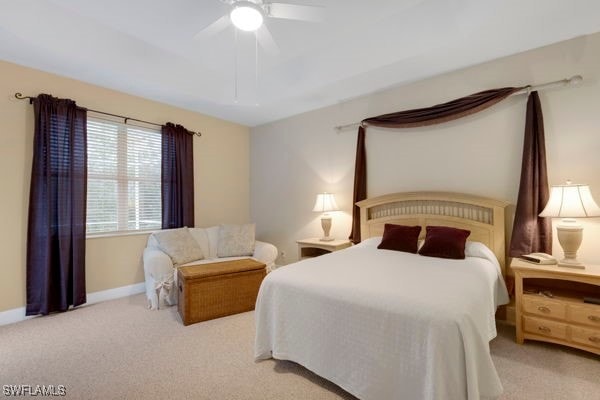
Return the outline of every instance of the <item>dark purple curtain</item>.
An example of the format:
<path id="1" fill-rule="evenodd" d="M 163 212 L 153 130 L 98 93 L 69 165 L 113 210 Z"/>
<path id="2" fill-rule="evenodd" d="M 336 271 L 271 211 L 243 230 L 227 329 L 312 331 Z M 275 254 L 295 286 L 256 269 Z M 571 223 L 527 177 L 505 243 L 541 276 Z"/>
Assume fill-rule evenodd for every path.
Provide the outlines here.
<path id="1" fill-rule="evenodd" d="M 352 228 L 349 238 L 355 244 L 361 242 L 361 231 L 360 208 L 355 204 L 358 202 L 367 198 L 367 175 L 366 152 L 366 144 L 365 146 L 366 133 L 365 128 L 361 125 L 358 130 L 355 164 L 355 169 L 353 195 Z"/>
<path id="2" fill-rule="evenodd" d="M 489 90 L 477 93 L 445 103 L 426 108 L 416 109 L 387 114 L 363 120 L 358 132 L 355 170 L 352 229 L 349 239 L 355 243 L 361 242 L 360 221 L 360 208 L 355 204 L 366 198 L 367 194 L 365 131 L 365 126 L 373 126 L 393 128 L 406 128 L 426 126 L 443 123 L 464 117 L 481 111 L 490 107 L 523 88 L 509 87 Z"/>
<path id="3" fill-rule="evenodd" d="M 194 178 L 193 147 L 193 134 L 182 126 L 168 123 L 162 127 L 162 186 L 161 190 L 162 202 L 162 229 L 168 229 L 182 227 L 194 227 Z"/>
<path id="4" fill-rule="evenodd" d="M 551 218 L 543 218 L 538 216 L 543 210 L 549 199 L 549 192 L 547 176 L 544 126 L 540 100 L 537 92 L 532 92 L 529 96 L 527 107 L 521 174 L 518 198 L 509 253 L 510 257 L 515 257 L 534 252 L 552 253 L 552 231 Z"/>
<path id="5" fill-rule="evenodd" d="M 87 124 L 86 110 L 76 106 L 75 101 L 55 98 L 49 95 L 42 94 L 33 100 L 35 120 L 34 147 L 30 190 L 27 247 L 27 298 L 26 315 L 44 315 L 58 311 L 66 311 L 70 305 L 77 306 L 86 302 L 85 271 L 87 168 Z"/>

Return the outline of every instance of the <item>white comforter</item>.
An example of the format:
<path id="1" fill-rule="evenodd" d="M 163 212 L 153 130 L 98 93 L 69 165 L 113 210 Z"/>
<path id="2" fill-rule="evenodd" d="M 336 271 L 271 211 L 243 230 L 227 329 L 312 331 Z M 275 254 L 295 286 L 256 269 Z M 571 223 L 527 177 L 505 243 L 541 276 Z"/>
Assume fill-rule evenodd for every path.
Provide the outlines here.
<path id="1" fill-rule="evenodd" d="M 320 257 L 306 260 L 280 268 L 269 274 L 262 283 L 256 307 L 256 331 L 255 356 L 257 360 L 271 358 L 294 361 L 343 388 L 361 399 L 475 399 L 500 396 L 502 387 L 489 353 L 489 341 L 496 336 L 494 314 L 497 306 L 509 301 L 498 263 L 491 251 L 480 244 L 468 243 L 466 252 L 477 256 L 459 260 L 446 260 L 393 251 L 375 249 L 381 238 L 371 238 L 357 246 Z"/>

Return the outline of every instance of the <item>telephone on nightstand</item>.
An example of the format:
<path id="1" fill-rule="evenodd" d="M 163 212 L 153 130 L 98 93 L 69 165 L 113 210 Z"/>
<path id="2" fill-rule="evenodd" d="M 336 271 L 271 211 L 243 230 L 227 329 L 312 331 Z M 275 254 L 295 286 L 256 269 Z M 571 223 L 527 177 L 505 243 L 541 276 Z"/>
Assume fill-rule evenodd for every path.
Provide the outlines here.
<path id="1" fill-rule="evenodd" d="M 522 260 L 536 264 L 545 265 L 552 265 L 557 264 L 557 259 L 551 255 L 544 253 L 533 253 L 529 254 L 520 256 Z"/>

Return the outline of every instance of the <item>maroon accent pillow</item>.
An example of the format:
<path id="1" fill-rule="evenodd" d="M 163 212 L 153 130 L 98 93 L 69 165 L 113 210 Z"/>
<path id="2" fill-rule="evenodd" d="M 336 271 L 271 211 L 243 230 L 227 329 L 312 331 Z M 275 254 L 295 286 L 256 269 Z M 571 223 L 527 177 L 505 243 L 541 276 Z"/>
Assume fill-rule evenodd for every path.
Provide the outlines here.
<path id="1" fill-rule="evenodd" d="M 451 259 L 465 259 L 465 250 L 466 238 L 472 233 L 468 230 L 442 226 L 426 226 L 426 237 L 423 245 L 419 251 L 419 255 L 427 256 Z"/>
<path id="2" fill-rule="evenodd" d="M 383 237 L 381 242 L 377 248 L 413 253 L 417 253 L 418 247 L 418 238 L 421 230 L 421 226 L 409 226 L 390 224 L 384 224 L 384 230 Z"/>

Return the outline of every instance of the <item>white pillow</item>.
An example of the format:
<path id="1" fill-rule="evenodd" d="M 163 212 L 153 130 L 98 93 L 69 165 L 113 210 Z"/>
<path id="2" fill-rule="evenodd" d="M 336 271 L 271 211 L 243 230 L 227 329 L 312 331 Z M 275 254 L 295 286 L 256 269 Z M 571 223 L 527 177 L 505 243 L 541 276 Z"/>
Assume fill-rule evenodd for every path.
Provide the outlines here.
<path id="1" fill-rule="evenodd" d="M 362 240 L 360 243 L 352 247 L 360 247 L 377 248 L 377 246 L 381 243 L 382 237 L 383 236 L 376 236 L 378 237 L 373 237 Z"/>
<path id="2" fill-rule="evenodd" d="M 480 242 L 472 241 L 466 241 L 465 248 L 465 257 L 474 257 L 486 259 L 490 261 L 496 268 L 501 276 L 501 268 L 498 260 L 495 255 L 493 251 L 484 244 Z"/>
<path id="3" fill-rule="evenodd" d="M 217 251 L 217 257 L 249 256 L 253 254 L 255 243 L 255 224 L 247 224 L 243 225 L 219 225 L 219 235 Z"/>
<path id="4" fill-rule="evenodd" d="M 209 250 L 208 257 L 211 258 L 217 258 L 218 243 L 219 239 L 219 234 L 220 228 L 218 225 L 212 227 L 206 228 L 207 235 L 209 240 Z"/>
<path id="5" fill-rule="evenodd" d="M 202 228 L 188 228 L 189 232 L 198 244 L 202 251 L 204 259 L 210 258 L 210 248 L 208 235 L 206 229 Z"/>
<path id="6" fill-rule="evenodd" d="M 153 234 L 158 244 L 158 247 L 170 257 L 174 265 L 179 265 L 204 258 L 202 250 L 198 243 L 190 233 L 187 227 L 174 229 L 157 232 Z"/>
<path id="7" fill-rule="evenodd" d="M 476 257 L 480 258 L 489 259 L 490 257 L 495 259 L 495 256 L 491 250 L 487 246 L 480 242 L 472 241 L 466 241 L 465 248 L 465 257 Z"/>

